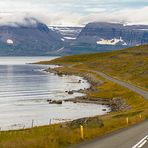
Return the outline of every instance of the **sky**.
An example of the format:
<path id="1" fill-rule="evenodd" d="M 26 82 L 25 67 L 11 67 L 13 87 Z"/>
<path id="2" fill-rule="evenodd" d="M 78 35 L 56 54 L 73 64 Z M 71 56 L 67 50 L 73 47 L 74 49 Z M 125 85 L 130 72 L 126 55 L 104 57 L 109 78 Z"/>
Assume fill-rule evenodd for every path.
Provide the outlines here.
<path id="1" fill-rule="evenodd" d="M 148 0 L 0 0 L 0 25 L 8 24 L 12 24 L 18 22 L 25 23 L 24 18 L 27 18 L 32 17 L 37 19 L 42 22 L 48 24 L 46 25 L 51 25 L 74 26 L 81 26 L 86 24 L 90 22 L 109 22 L 129 24 L 148 24 Z"/>

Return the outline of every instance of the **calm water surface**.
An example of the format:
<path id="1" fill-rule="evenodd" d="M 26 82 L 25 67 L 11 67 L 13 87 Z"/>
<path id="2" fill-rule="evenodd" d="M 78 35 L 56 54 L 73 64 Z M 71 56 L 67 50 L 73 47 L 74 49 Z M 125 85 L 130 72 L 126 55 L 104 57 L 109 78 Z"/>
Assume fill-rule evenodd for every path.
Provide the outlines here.
<path id="1" fill-rule="evenodd" d="M 42 65 L 31 65 L 25 63 L 28 63 L 45 60 L 50 60 L 56 57 L 0 57 L 0 128 L 3 130 L 16 129 L 26 127 L 30 127 L 33 119 L 35 125 L 45 125 L 50 122 L 54 123 L 59 122 L 85 117 L 92 116 L 100 114 L 101 115 L 107 113 L 110 109 L 105 106 L 101 105 L 89 104 L 76 104 L 68 102 L 61 105 L 52 104 L 48 104 L 47 99 L 60 100 L 72 98 L 84 95 L 80 93 L 74 93 L 73 95 L 69 95 L 64 91 L 84 89 L 90 87 L 86 80 L 76 76 L 68 76 L 60 77 L 56 75 L 44 72 L 43 70 L 49 67 Z M 107 109 L 106 113 L 101 110 L 105 108 Z M 83 83 L 77 83 L 81 79 Z"/>

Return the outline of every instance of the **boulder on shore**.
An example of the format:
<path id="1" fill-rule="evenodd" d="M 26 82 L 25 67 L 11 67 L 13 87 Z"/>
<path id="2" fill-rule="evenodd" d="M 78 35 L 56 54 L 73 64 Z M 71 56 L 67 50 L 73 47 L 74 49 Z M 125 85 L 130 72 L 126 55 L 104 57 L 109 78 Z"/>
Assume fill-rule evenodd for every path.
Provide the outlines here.
<path id="1" fill-rule="evenodd" d="M 50 103 L 48 104 L 60 104 L 64 103 L 60 100 L 48 100 L 46 101 Z"/>
<path id="2" fill-rule="evenodd" d="M 88 118 L 83 118 L 75 120 L 72 121 L 67 124 L 71 127 L 72 127 L 76 128 L 80 126 L 81 125 L 83 125 L 85 127 L 100 127 L 100 128 L 104 126 L 103 120 L 98 117 L 86 117 Z"/>
<path id="3" fill-rule="evenodd" d="M 68 91 L 69 96 L 70 95 L 74 94 L 74 92 L 72 91 Z"/>

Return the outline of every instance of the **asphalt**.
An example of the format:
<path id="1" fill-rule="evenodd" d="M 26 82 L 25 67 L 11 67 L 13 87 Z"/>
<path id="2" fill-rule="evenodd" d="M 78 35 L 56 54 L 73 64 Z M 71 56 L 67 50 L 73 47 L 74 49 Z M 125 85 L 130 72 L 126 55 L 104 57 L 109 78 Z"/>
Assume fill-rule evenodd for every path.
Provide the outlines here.
<path id="1" fill-rule="evenodd" d="M 137 93 L 138 94 L 139 94 L 145 98 L 148 99 L 148 91 L 142 89 L 133 85 L 122 81 L 111 77 L 101 72 L 96 71 L 92 71 L 107 79 L 118 84 L 127 88 Z"/>
<path id="2" fill-rule="evenodd" d="M 140 124 L 122 130 L 118 130 L 118 131 L 108 135 L 101 138 L 97 138 L 91 141 L 85 142 L 78 145 L 73 146 L 70 148 L 148 148 L 148 139 L 147 141 L 143 146 L 139 147 L 133 147 L 146 136 L 148 135 L 148 120 Z M 109 80 L 127 88 L 130 90 L 131 90 L 147 99 L 148 99 L 148 91 L 142 89 L 133 85 L 120 80 L 114 78 L 109 76 L 109 75 L 96 71 L 92 70 L 89 72 L 93 72 L 96 73 L 101 76 Z"/>
<path id="3" fill-rule="evenodd" d="M 102 72 L 97 71 L 93 70 L 88 70 L 88 72 L 93 72 L 97 74 L 106 79 L 118 84 L 127 88 L 130 90 L 131 90 L 138 94 L 142 96 L 146 99 L 148 99 L 148 91 L 144 90 L 141 88 L 128 83 L 118 79 L 112 77 Z M 75 64 L 70 66 L 71 67 L 73 67 L 77 65 L 81 64 L 80 62 L 79 64 Z M 82 70 L 87 70 L 85 69 L 79 69 Z"/>
<path id="4" fill-rule="evenodd" d="M 71 147 L 69 148 L 132 148 L 142 139 L 146 136 L 148 135 L 148 120 L 144 122 L 133 126 L 128 128 L 117 131 L 100 138 L 97 138 L 93 140 L 85 142 L 82 143 Z M 147 143 L 141 148 L 148 148 L 148 143 Z M 136 148 L 138 148 L 137 146 Z"/>
<path id="5" fill-rule="evenodd" d="M 141 148 L 148 148 L 148 143 L 147 143 Z"/>

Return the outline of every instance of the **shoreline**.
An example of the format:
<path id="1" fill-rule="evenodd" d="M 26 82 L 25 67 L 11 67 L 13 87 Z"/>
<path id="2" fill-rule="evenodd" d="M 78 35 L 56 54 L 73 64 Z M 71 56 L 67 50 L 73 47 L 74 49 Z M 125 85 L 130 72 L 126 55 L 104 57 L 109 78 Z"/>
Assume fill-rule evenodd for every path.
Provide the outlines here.
<path id="1" fill-rule="evenodd" d="M 86 89 L 87 88 L 82 89 L 75 91 L 77 90 L 71 90 L 71 92 L 76 93 L 82 93 L 86 96 L 76 97 L 72 99 L 66 99 L 62 100 L 65 102 L 80 103 L 93 104 L 104 105 L 108 107 L 110 109 L 108 113 L 107 111 L 106 114 L 102 115 L 97 115 L 85 117 L 80 118 L 71 120 L 72 121 L 65 121 L 58 124 L 65 125 L 69 125 L 71 123 L 77 123 L 77 121 L 81 121 L 81 120 L 85 121 L 89 119 L 92 119 L 99 118 L 113 112 L 118 112 L 120 111 L 129 109 L 129 106 L 125 105 L 126 104 L 124 100 L 121 98 L 111 98 L 113 99 L 107 98 L 95 98 L 91 99 L 91 98 L 88 94 L 88 93 L 93 91 L 93 92 L 97 91 L 96 87 L 97 85 L 101 85 L 103 82 L 102 80 L 98 82 L 94 82 L 91 77 L 88 77 L 90 76 L 86 74 L 86 75 L 82 73 L 78 73 L 59 71 L 59 68 L 64 68 L 62 67 L 54 64 L 55 68 L 50 68 L 42 70 L 49 73 L 51 73 L 55 74 L 61 77 L 65 75 L 74 76 L 78 76 L 84 79 L 85 81 L 86 79 L 90 86 L 90 87 Z M 52 104 L 57 104 L 60 102 L 53 100 L 54 103 Z M 39 125 L 34 127 L 40 127 L 45 126 L 47 125 Z M 13 129 L 15 130 L 14 131 L 19 130 L 17 131 L 22 130 L 21 128 L 19 129 Z M 105 112 L 108 109 L 103 109 L 101 110 Z M 77 83 L 83 83 L 83 81 L 79 82 Z M 25 128 L 28 129 L 32 129 L 30 128 Z M 8 130 L 3 130 L 6 131 L 10 131 Z M 49 103 L 48 99 L 47 102 Z M 55 124 L 50 124 L 52 125 L 56 124 L 54 123 Z M 13 131 L 13 130 L 9 130 L 12 131 Z M 24 128 L 23 130 L 25 130 Z"/>
<path id="2" fill-rule="evenodd" d="M 7 129 L 3 129 L 3 128 L 4 127 L 0 128 L 4 130 L 2 131 L 9 131 L 9 129 L 13 130 L 16 131 L 14 130 L 19 130 L 24 129 L 25 126 L 25 130 L 27 128 L 32 128 L 30 127 L 25 125 L 25 123 L 23 126 L 23 123 L 15 123 L 17 124 L 13 123 L 15 124 L 13 125 L 14 124 L 10 125 L 11 126 L 7 128 L 6 126 Z M 79 92 L 80 93 L 84 93 L 80 91 L 85 91 L 89 90 L 86 88 L 90 87 L 90 83 L 85 81 L 82 77 L 78 77 L 78 80 L 77 78 L 76 83 L 79 83 L 78 85 L 82 85 L 80 84 L 82 83 L 86 83 L 88 85 L 85 87 L 79 87 L 83 89 L 77 90 L 72 91 L 75 93 Z M 67 100 L 70 100 L 68 101 L 72 103 L 76 102 L 72 99 L 68 99 L 64 98 L 63 101 L 63 102 L 67 102 Z M 48 122 L 46 125 L 46 123 L 42 125 L 34 125 L 38 127 L 48 125 Z M 91 105 L 92 102 L 78 102 L 77 100 L 77 103 L 87 103 Z M 71 119 L 71 121 L 76 120 L 81 118 L 85 118 L 82 116 L 80 117 L 79 117 L 75 119 Z M 110 108 L 109 110 L 107 107 L 103 107 L 107 110 L 106 111 L 110 112 Z M 91 117 L 96 116 L 96 114 L 91 116 L 89 116 L 89 113 L 88 116 L 85 117 L 87 118 L 88 117 Z M 108 113 L 106 112 L 102 109 L 100 110 L 105 113 L 104 114 L 104 115 Z M 72 96 L 74 99 L 79 98 L 79 97 Z M 49 99 L 47 98 L 46 97 L 45 102 L 48 106 L 48 102 L 46 102 L 46 99 Z M 100 103 L 92 103 L 95 104 L 102 104 Z M 42 71 L 46 71 L 48 70 L 43 70 L 42 68 Z M 66 120 L 63 122 L 68 122 L 70 121 L 66 121 Z M 79 81 L 80 79 L 81 81 L 81 83 Z M 98 113 L 97 116 L 98 114 L 101 116 L 102 114 L 101 115 Z M 13 127 L 14 125 L 15 125 L 15 127 Z M 54 124 L 56 123 L 51 123 Z M 47 66 L 46 68 L 48 68 Z M 58 68 L 57 66 L 56 68 Z M 74 74 L 73 76 L 75 76 Z M 33 117 L 32 119 L 34 119 Z M 31 120 L 30 121 L 31 123 Z M 60 125 L 60 122 L 59 123 Z"/>
<path id="3" fill-rule="evenodd" d="M 130 109 L 130 108 L 126 103 L 126 101 L 122 98 L 118 97 L 110 99 L 108 98 L 94 98 L 92 99 L 88 94 L 88 93 L 93 92 L 97 92 L 96 86 L 103 84 L 104 82 L 100 80 L 99 82 L 94 82 L 91 77 L 88 76 L 90 75 L 86 75 L 82 73 L 77 73 L 60 71 L 59 68 L 63 68 L 61 66 L 57 65 L 57 67 L 53 68 L 49 68 L 44 70 L 47 72 L 53 73 L 59 76 L 68 75 L 73 75 L 81 77 L 85 80 L 87 80 L 87 81 L 90 85 L 91 86 L 87 89 L 75 91 L 73 90 L 69 92 L 73 93 L 77 92 L 82 93 L 86 95 L 81 97 L 76 97 L 72 99 L 68 99 L 62 100 L 66 102 L 81 103 L 96 104 L 105 105 L 109 107 L 111 109 L 109 113 L 113 112 L 117 112 Z M 79 82 L 80 84 L 83 82 Z"/>

